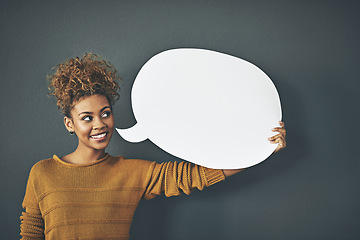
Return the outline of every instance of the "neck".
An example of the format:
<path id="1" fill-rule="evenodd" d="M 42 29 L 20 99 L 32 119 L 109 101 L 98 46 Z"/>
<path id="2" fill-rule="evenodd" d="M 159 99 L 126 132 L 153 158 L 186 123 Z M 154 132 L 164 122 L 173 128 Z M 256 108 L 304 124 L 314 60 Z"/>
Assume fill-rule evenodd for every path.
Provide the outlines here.
<path id="1" fill-rule="evenodd" d="M 89 164 L 94 162 L 104 157 L 106 153 L 105 154 L 105 149 L 98 150 L 94 149 L 90 149 L 88 148 L 84 149 L 79 146 L 78 146 L 76 150 L 73 152 L 67 155 L 62 158 L 64 161 L 69 162 L 75 164 Z"/>

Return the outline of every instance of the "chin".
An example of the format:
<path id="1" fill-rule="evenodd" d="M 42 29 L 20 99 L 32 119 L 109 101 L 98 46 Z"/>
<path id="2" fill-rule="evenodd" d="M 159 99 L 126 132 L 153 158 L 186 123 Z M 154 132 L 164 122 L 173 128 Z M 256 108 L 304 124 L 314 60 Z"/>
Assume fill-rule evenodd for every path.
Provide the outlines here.
<path id="1" fill-rule="evenodd" d="M 101 144 L 98 145 L 96 145 L 94 146 L 93 144 L 94 149 L 100 150 L 104 150 L 103 149 L 107 148 L 107 147 L 109 144 L 109 142 Z"/>

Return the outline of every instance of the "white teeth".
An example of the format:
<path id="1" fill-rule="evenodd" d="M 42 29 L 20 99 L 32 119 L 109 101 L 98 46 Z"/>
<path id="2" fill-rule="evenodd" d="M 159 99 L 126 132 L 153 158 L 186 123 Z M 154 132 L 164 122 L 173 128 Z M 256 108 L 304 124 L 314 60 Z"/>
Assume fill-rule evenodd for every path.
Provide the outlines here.
<path id="1" fill-rule="evenodd" d="M 97 138 L 98 139 L 103 137 L 107 134 L 105 133 L 102 134 L 93 136 L 90 137 L 93 138 Z"/>

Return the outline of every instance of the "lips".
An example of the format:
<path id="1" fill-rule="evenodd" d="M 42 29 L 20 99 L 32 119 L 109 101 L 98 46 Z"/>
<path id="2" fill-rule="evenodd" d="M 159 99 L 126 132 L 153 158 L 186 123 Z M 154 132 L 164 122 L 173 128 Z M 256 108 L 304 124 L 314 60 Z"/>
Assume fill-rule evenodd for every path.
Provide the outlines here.
<path id="1" fill-rule="evenodd" d="M 105 139 L 108 133 L 109 132 L 102 132 L 104 133 L 100 133 L 92 135 L 89 137 L 95 140 L 101 140 Z"/>

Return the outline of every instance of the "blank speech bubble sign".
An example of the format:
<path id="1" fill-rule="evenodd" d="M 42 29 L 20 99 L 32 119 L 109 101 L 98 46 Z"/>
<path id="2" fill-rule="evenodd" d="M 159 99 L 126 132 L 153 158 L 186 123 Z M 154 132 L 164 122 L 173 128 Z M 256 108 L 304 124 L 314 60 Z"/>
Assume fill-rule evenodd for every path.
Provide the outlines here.
<path id="1" fill-rule="evenodd" d="M 139 142 L 148 139 L 165 151 L 177 157 L 205 167 L 217 169 L 236 169 L 250 167 L 263 161 L 271 155 L 276 148 L 278 144 L 271 144 L 267 138 L 276 134 L 270 130 L 279 125 L 278 121 L 282 119 L 281 105 L 278 93 L 271 79 L 260 69 L 252 63 L 236 57 L 210 50 L 185 48 L 164 51 L 154 56 L 146 62 L 139 72 L 133 85 L 131 96 L 133 112 L 137 122 L 133 127 L 126 129 L 116 129 L 123 138 L 130 142 Z"/>

